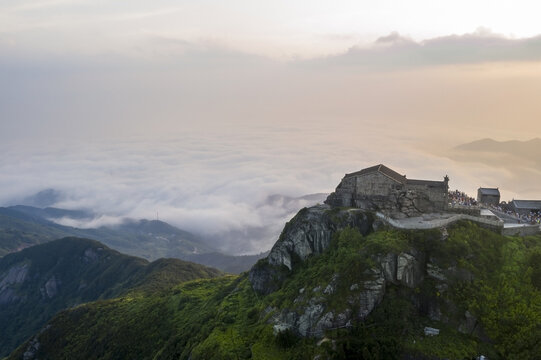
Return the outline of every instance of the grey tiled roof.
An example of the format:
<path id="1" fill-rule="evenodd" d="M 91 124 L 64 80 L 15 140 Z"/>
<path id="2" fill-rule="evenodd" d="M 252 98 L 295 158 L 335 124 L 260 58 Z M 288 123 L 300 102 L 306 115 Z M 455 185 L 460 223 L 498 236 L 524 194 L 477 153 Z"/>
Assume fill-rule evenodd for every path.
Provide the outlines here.
<path id="1" fill-rule="evenodd" d="M 441 181 L 424 180 L 408 179 L 407 179 L 407 183 L 413 185 L 417 185 L 436 186 L 443 186 L 445 182 Z"/>
<path id="2" fill-rule="evenodd" d="M 499 196 L 500 196 L 500 194 L 499 189 L 495 188 L 479 188 L 478 190 L 482 195 Z"/>
<path id="3" fill-rule="evenodd" d="M 537 210 L 541 209 L 541 200 L 513 200 L 513 206 L 518 209 L 526 209 Z"/>
<path id="4" fill-rule="evenodd" d="M 405 175 L 401 175 L 393 170 L 384 165 L 380 164 L 378 165 L 363 169 L 354 173 L 346 174 L 346 177 L 362 175 L 373 173 L 377 173 L 377 172 L 381 173 L 397 182 L 404 184 L 406 181 Z"/>
<path id="5" fill-rule="evenodd" d="M 445 182 L 441 181 L 422 180 L 412 179 L 407 179 L 405 175 L 402 175 L 391 169 L 382 164 L 374 166 L 352 173 L 346 174 L 346 177 L 356 176 L 374 173 L 381 173 L 399 183 L 404 184 L 418 185 L 435 186 L 443 186 Z"/>

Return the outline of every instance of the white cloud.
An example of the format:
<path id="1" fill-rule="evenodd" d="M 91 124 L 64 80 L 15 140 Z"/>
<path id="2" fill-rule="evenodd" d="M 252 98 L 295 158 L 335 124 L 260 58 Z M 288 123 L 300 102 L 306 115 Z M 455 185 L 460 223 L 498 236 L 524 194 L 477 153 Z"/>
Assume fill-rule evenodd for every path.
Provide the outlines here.
<path id="1" fill-rule="evenodd" d="M 476 162 L 460 162 L 418 150 L 407 141 L 388 137 L 385 133 L 347 139 L 342 132 L 323 131 L 315 123 L 313 128 L 292 128 L 285 131 L 258 131 L 252 128 L 242 133 L 232 131 L 192 133 L 179 138 L 89 142 L 65 141 L 59 144 L 2 146 L 3 155 L 0 161 L 0 204 L 12 203 L 28 195 L 47 188 L 57 189 L 62 193 L 55 206 L 62 208 L 92 210 L 97 216 L 91 219 L 56 219 L 61 224 L 85 228 L 119 223 L 126 218 L 155 218 L 158 211 L 160 219 L 186 230 L 201 234 L 213 241 L 216 247 L 235 253 L 254 253 L 270 249 L 284 225 L 301 207 L 311 204 L 309 200 L 296 200 L 270 195 L 281 194 L 293 196 L 332 191 L 344 174 L 381 162 L 411 178 L 441 179 L 447 173 L 451 178 L 451 187 L 464 190 L 473 195 L 478 186 L 500 186 L 506 196 L 515 195 L 514 191 L 530 184 L 528 178 L 518 178 L 504 166 L 496 167 Z M 520 176 L 534 173 L 524 168 Z"/>
<path id="2" fill-rule="evenodd" d="M 124 222 L 126 218 L 118 217 L 103 215 L 90 219 L 75 219 L 67 217 L 47 219 L 61 225 L 83 229 L 98 228 L 104 226 L 113 226 L 118 225 Z"/>
<path id="3" fill-rule="evenodd" d="M 158 211 L 161 219 L 187 230 L 203 234 L 216 240 L 216 246 L 232 251 L 255 252 L 268 249 L 275 241 L 284 223 L 308 201 L 302 200 L 285 202 L 279 199 L 269 200 L 268 195 L 279 194 L 297 196 L 311 193 L 332 191 L 344 173 L 373 163 L 392 159 L 392 154 L 381 154 L 369 149 L 368 144 L 344 144 L 336 149 L 334 141 L 324 142 L 328 135 L 306 129 L 297 129 L 286 132 L 258 132 L 239 134 L 232 132 L 192 135 L 169 141 L 148 141 L 83 143 L 65 142 L 56 146 L 50 144 L 45 148 L 28 145 L 2 148 L 4 155 L 0 161 L 0 187 L 5 190 L 0 194 L 0 203 L 13 202 L 45 188 L 52 188 L 61 191 L 63 195 L 55 206 L 70 209 L 89 209 L 101 216 L 89 221 L 61 219 L 57 221 L 65 225 L 90 227 L 102 224 L 114 224 L 124 217 L 137 218 L 154 218 Z M 300 137 L 309 137 L 310 141 L 299 142 Z M 360 154 L 360 158 L 348 157 L 350 153 Z M 262 238 L 252 238 L 259 233 Z"/>

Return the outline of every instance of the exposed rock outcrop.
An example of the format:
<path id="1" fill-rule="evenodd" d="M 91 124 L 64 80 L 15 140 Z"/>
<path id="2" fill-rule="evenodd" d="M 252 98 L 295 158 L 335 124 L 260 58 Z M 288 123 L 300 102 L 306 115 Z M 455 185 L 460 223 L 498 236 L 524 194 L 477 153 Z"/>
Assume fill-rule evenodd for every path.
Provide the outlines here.
<path id="1" fill-rule="evenodd" d="M 320 254 L 329 247 L 334 233 L 347 227 L 357 228 L 361 234 L 365 235 L 372 231 L 373 217 L 367 212 L 357 209 L 338 210 L 332 211 L 329 205 L 317 205 L 317 206 L 302 209 L 285 227 L 279 239 L 273 247 L 267 258 L 269 264 L 278 266 L 284 265 L 291 270 L 294 266 L 296 260 L 304 261 L 309 256 L 313 254 Z"/>
<path id="2" fill-rule="evenodd" d="M 8 271 L 0 276 L 0 292 L 8 286 L 14 284 L 19 284 L 25 281 L 27 277 L 29 269 L 29 263 L 24 263 L 22 264 L 18 264 L 10 267 Z"/>
<path id="3" fill-rule="evenodd" d="M 415 288 L 423 281 L 424 277 L 424 264 L 412 255 L 406 253 L 402 253 L 397 258 L 397 267 L 396 280 L 402 284 L 410 288 Z"/>
<path id="4" fill-rule="evenodd" d="M 445 295 L 454 282 L 469 282 L 474 277 L 470 272 L 457 266 L 456 262 L 440 261 L 410 244 L 409 248 L 394 252 L 365 254 L 359 253 L 360 257 L 369 257 L 368 267 L 352 277 L 337 273 L 311 287 L 300 287 L 292 305 L 286 308 L 274 308 L 270 310 L 269 322 L 273 325 L 275 333 L 290 330 L 304 337 L 323 337 L 326 330 L 348 327 L 360 320 L 365 319 L 383 300 L 387 290 L 390 286 L 408 298 L 420 314 L 434 321 L 447 322 L 465 332 L 477 332 L 475 319 L 457 308 Z M 321 254 L 329 248 L 334 234 L 348 227 L 357 229 L 362 235 L 381 230 L 383 225 L 373 218 L 372 213 L 359 209 L 331 208 L 325 204 L 303 209 L 285 226 L 280 237 L 266 258 L 259 261 L 248 274 L 253 289 L 262 294 L 269 294 L 279 289 L 285 278 L 311 256 Z M 441 228 L 441 235 L 432 235 L 435 241 L 446 241 L 449 235 L 446 228 Z M 344 302 L 338 310 L 330 304 Z M 450 319 L 464 319 L 459 322 Z M 342 298 L 337 300 L 336 295 Z"/>
<path id="5" fill-rule="evenodd" d="M 58 292 L 59 282 L 54 275 L 45 283 L 44 287 L 43 292 L 48 298 L 52 298 L 57 295 Z"/>
<path id="6" fill-rule="evenodd" d="M 357 209 L 332 209 L 327 205 L 319 205 L 302 209 L 291 221 L 287 223 L 280 237 L 271 250 L 267 258 L 261 260 L 250 270 L 249 277 L 253 288 L 260 293 L 267 294 L 275 291 L 284 275 L 295 267 L 295 264 L 304 261 L 311 255 L 320 254 L 330 246 L 333 235 L 338 231 L 348 227 L 357 228 L 361 234 L 365 235 L 373 230 L 374 217 L 370 213 Z"/>
<path id="7" fill-rule="evenodd" d="M 24 282 L 28 277 L 29 268 L 30 268 L 28 263 L 22 263 L 10 267 L 8 271 L 0 275 L 0 305 L 5 304 L 11 303 L 16 301 L 20 298 L 17 294 L 13 287 Z"/>

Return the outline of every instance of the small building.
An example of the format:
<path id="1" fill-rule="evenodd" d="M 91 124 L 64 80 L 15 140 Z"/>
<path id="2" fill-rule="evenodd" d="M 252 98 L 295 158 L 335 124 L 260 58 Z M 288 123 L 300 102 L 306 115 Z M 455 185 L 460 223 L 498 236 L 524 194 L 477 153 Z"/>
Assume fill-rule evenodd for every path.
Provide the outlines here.
<path id="1" fill-rule="evenodd" d="M 477 202 L 480 203 L 490 205 L 498 205 L 500 202 L 500 193 L 498 188 L 479 188 L 477 194 Z"/>
<path id="2" fill-rule="evenodd" d="M 521 214 L 522 215 L 527 215 L 531 213 L 532 212 L 540 212 L 541 210 L 541 200 L 512 200 L 510 203 L 511 208 L 517 213 Z"/>

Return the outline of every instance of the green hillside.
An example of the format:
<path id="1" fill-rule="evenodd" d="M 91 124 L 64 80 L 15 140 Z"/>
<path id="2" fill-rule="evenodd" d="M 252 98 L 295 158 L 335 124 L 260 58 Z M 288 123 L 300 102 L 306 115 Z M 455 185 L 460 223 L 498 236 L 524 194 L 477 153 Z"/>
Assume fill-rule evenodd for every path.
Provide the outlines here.
<path id="1" fill-rule="evenodd" d="M 0 208 L 0 256 L 34 245 L 67 236 L 74 236 L 97 240 L 124 253 L 144 258 L 150 261 L 165 257 L 177 257 L 191 255 L 195 253 L 208 253 L 217 251 L 189 232 L 174 227 L 164 222 L 155 220 L 130 220 L 116 226 L 81 229 L 57 224 L 48 219 L 66 216 L 74 219 L 78 219 L 85 216 L 92 216 L 82 212 L 51 208 L 41 209 L 28 206 L 14 206 L 7 208 Z"/>
<path id="2" fill-rule="evenodd" d="M 37 219 L 16 217 L 10 212 L 4 211 L 0 211 L 0 258 L 10 253 L 18 251 L 30 246 L 36 245 L 71 235 L 70 233 L 43 223 L 37 221 Z"/>
<path id="3" fill-rule="evenodd" d="M 76 219 L 84 218 L 93 215 L 80 211 L 75 211 L 53 208 L 42 209 L 28 206 L 14 206 L 7 208 L 0 208 L 0 257 L 34 245 L 68 236 L 72 236 L 92 239 L 102 242 L 108 246 L 126 254 L 143 258 L 149 261 L 165 258 L 176 258 L 217 268 L 223 271 L 231 273 L 239 273 L 247 270 L 259 259 L 265 255 L 234 256 L 221 253 L 206 243 L 199 237 L 189 232 L 179 229 L 164 222 L 156 220 L 130 220 L 116 226 L 103 226 L 96 228 L 81 229 L 57 224 L 47 219 L 66 216 Z"/>
<path id="4" fill-rule="evenodd" d="M 186 282 L 159 293 L 133 292 L 113 299 L 89 303 L 60 313 L 39 333 L 11 355 L 10 359 L 26 358 L 75 359 L 99 358 L 104 359 L 311 359 L 320 354 L 322 359 L 472 359 L 482 354 L 492 359 L 540 359 L 541 352 L 541 237 L 508 238 L 480 228 L 471 223 L 459 223 L 445 230 L 403 231 L 381 228 L 364 236 L 355 228 L 336 229 L 329 246 L 318 254 L 295 260 L 291 271 L 284 266 L 275 269 L 270 279 L 279 289 L 266 295 L 253 290 L 254 275 L 271 266 L 267 260 L 261 260 L 249 274 Z M 301 213 L 287 225 L 279 241 L 286 241 L 287 233 L 308 223 Z M 398 256 L 398 269 L 382 286 L 381 277 L 392 257 Z M 372 295 L 383 289 L 384 293 L 368 314 L 364 314 Z M 438 328 L 440 335 L 426 336 L 422 330 L 426 327 Z M 405 269 L 402 259 L 416 258 L 415 268 Z M 332 325 L 341 321 L 343 326 Z"/>
<path id="5" fill-rule="evenodd" d="M 221 273 L 217 270 L 175 259 L 163 259 L 150 263 L 146 260 L 121 254 L 94 240 L 75 238 L 64 238 L 43 244 L 34 246 L 6 256 L 0 259 L 0 325 L 0 355 L 6 355 L 36 331 L 60 310 L 69 308 L 85 302 L 116 297 L 128 292 L 151 293 L 156 294 L 163 290 L 184 281 L 217 276 Z"/>

